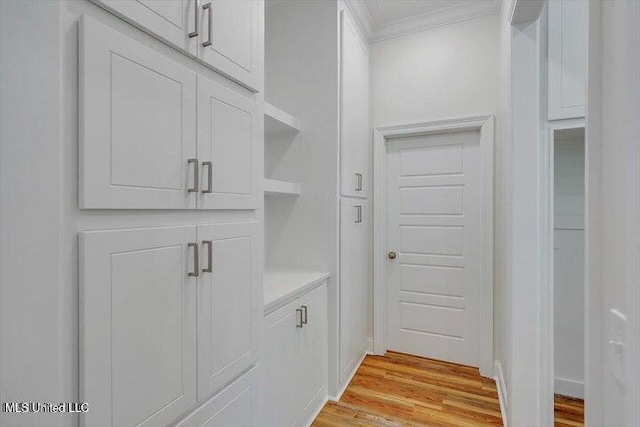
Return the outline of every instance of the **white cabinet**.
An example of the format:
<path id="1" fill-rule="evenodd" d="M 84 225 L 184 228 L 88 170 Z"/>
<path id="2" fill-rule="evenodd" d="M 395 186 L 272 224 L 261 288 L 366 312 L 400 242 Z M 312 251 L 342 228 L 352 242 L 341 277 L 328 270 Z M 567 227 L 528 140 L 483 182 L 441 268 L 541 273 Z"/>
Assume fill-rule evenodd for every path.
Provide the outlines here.
<path id="1" fill-rule="evenodd" d="M 249 367 L 257 362 L 257 348 L 258 344 L 261 306 L 258 267 L 257 225 L 253 223 L 202 225 L 197 227 L 198 240 L 201 245 L 201 257 L 200 274 L 197 293 L 198 309 L 198 398 L 201 399 L 214 392 Z"/>
<path id="2" fill-rule="evenodd" d="M 341 132 L 340 145 L 341 181 L 341 192 L 342 196 L 368 197 L 370 186 L 369 182 L 371 134 L 369 127 L 369 61 L 367 45 L 360 36 L 353 21 L 347 12 L 341 11 L 341 49 L 340 53 L 341 75 Z"/>
<path id="3" fill-rule="evenodd" d="M 366 349 L 367 327 L 367 321 L 369 309 L 369 250 L 370 213 L 368 201 L 363 200 L 342 198 L 340 209 L 340 290 L 339 294 L 340 320 L 340 383 L 347 381 Z"/>
<path id="4" fill-rule="evenodd" d="M 178 423 L 175 427 L 249 427 L 254 426 L 258 427 L 262 424 L 258 421 L 259 395 L 259 385 L 258 376 L 260 371 L 256 367 L 232 383 L 218 394 L 205 403 L 197 410 Z"/>
<path id="5" fill-rule="evenodd" d="M 186 190 L 194 186 L 193 175 L 195 165 L 188 163 L 188 159 L 196 157 L 196 77 L 195 73 L 87 16 L 83 16 L 80 25 L 80 162 L 80 206 L 84 208 L 150 208 L 183 209 L 196 207 L 196 197 Z"/>
<path id="6" fill-rule="evenodd" d="M 197 153 L 201 166 L 201 176 L 198 209 L 257 209 L 257 190 L 259 175 L 257 154 L 259 150 L 260 137 L 258 108 L 255 102 L 201 76 L 198 76 L 197 115 L 198 119 L 197 146 Z"/>
<path id="7" fill-rule="evenodd" d="M 261 65 L 264 25 L 264 3 L 260 0 L 241 1 L 231 0 L 90 0 L 175 47 L 182 50 L 225 75 L 256 91 L 262 90 L 262 69 Z"/>
<path id="8" fill-rule="evenodd" d="M 257 235 L 257 225 L 253 223 L 227 224 L 84 232 L 80 238 L 81 397 L 92 409 L 84 415 L 85 425 L 116 426 L 138 425 L 147 426 L 166 425 L 252 366 L 257 359 L 259 317 L 261 312 Z"/>
<path id="9" fill-rule="evenodd" d="M 80 248 L 81 389 L 81 400 L 89 403 L 91 410 L 83 415 L 86 426 L 164 426 L 196 404 L 196 278 L 187 274 L 193 271 L 194 255 L 187 243 L 196 241 L 196 228 L 192 226 L 180 227 L 90 232 L 81 233 Z"/>
<path id="10" fill-rule="evenodd" d="M 587 50 L 588 0 L 556 0 L 549 2 L 548 7 L 549 14 L 548 91 L 548 110 L 549 120 L 565 119 L 585 116 L 586 102 Z"/>
<path id="11" fill-rule="evenodd" d="M 265 321 L 265 367 L 263 393 L 263 425 L 283 427 L 305 425 L 318 408 L 324 403 L 327 384 L 327 299 L 325 282 L 321 286 L 298 298 L 266 316 Z"/>
<path id="12" fill-rule="evenodd" d="M 87 16 L 83 16 L 80 27 L 80 146 L 79 163 L 80 171 L 79 202 L 81 208 L 154 209 L 257 209 L 258 172 L 259 116 L 256 102 L 197 75 L 192 71 Z"/>

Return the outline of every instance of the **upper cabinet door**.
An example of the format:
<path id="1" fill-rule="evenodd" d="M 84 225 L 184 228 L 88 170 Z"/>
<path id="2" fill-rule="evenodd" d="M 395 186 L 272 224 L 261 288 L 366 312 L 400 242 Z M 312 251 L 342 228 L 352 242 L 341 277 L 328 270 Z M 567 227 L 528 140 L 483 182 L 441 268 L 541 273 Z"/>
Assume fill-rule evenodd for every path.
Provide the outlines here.
<path id="1" fill-rule="evenodd" d="M 194 274 L 194 248 L 187 244 L 196 242 L 196 228 L 192 226 L 85 232 L 80 234 L 80 325 L 81 355 L 80 398 L 90 404 L 91 410 L 83 415 L 85 426 L 165 426 L 196 404 L 196 278 L 188 274 Z"/>
<path id="2" fill-rule="evenodd" d="M 260 0 L 201 0 L 200 36 L 198 50 L 198 56 L 202 61 L 218 70 L 229 77 L 242 83 L 257 91 L 261 91 L 263 76 L 262 55 L 264 40 L 264 3 Z"/>
<path id="3" fill-rule="evenodd" d="M 239 223 L 198 226 L 198 238 L 200 245 L 200 274 L 198 288 L 198 399 L 201 400 L 219 389 L 241 373 L 257 362 L 257 357 L 260 320 L 262 315 L 260 296 L 261 285 L 258 273 L 259 250 L 257 240 L 257 223 Z"/>
<path id="4" fill-rule="evenodd" d="M 90 0 L 135 25 L 139 25 L 147 31 L 157 37 L 163 39 L 173 46 L 184 50 L 195 56 L 198 42 L 197 36 L 199 28 L 196 28 L 196 18 L 199 17 L 198 0 Z"/>
<path id="5" fill-rule="evenodd" d="M 89 17 L 83 16 L 80 25 L 80 103 L 79 203 L 81 208 L 182 209 L 196 207 L 196 179 L 197 164 L 188 160 L 196 157 L 196 78 L 195 73 Z"/>
<path id="6" fill-rule="evenodd" d="M 258 204 L 258 182 L 259 176 L 258 157 L 260 138 L 258 106 L 256 102 L 205 78 L 198 76 L 198 120 L 197 143 L 198 157 L 201 163 L 201 182 L 198 203 L 198 209 L 256 209 Z"/>
<path id="7" fill-rule="evenodd" d="M 341 192 L 342 196 L 368 197 L 370 187 L 369 180 L 370 143 L 371 137 L 369 126 L 369 63 L 367 46 L 360 36 L 348 13 L 344 10 L 341 14 L 341 157 Z"/>
<path id="8" fill-rule="evenodd" d="M 585 117 L 586 105 L 587 50 L 588 0 L 560 0 L 549 2 L 549 45 L 548 68 L 549 72 L 548 93 L 548 110 L 549 120 Z"/>

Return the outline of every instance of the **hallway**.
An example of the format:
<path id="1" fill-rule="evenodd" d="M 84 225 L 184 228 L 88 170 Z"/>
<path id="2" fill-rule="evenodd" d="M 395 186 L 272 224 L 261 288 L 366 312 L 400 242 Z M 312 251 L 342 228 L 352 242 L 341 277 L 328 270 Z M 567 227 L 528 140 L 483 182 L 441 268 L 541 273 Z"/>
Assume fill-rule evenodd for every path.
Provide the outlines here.
<path id="1" fill-rule="evenodd" d="M 502 426 L 502 421 L 497 391 L 494 381 L 480 376 L 477 368 L 470 367 L 392 352 L 388 352 L 385 356 L 367 356 L 358 370 L 338 403 L 328 401 L 312 425 L 316 427 L 324 427 L 349 425 L 374 426 Z"/>

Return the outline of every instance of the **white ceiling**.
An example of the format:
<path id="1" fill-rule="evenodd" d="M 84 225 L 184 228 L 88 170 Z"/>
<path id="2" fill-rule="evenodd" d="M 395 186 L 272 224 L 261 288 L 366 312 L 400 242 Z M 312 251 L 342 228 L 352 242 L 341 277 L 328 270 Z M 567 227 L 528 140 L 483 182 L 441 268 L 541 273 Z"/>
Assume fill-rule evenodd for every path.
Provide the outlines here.
<path id="1" fill-rule="evenodd" d="M 363 0 L 364 3 L 370 16 L 374 26 L 380 26 L 391 22 L 421 14 L 437 12 L 464 4 L 470 0 Z"/>

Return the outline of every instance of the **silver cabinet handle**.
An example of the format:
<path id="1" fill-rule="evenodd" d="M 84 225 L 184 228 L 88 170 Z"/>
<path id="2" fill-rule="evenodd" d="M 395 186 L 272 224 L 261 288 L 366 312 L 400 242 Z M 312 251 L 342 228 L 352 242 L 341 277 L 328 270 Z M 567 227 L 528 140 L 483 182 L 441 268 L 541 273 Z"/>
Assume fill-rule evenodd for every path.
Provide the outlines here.
<path id="1" fill-rule="evenodd" d="M 361 223 L 362 221 L 362 207 L 361 205 L 357 205 L 356 207 L 355 205 L 356 211 L 356 218 L 354 222 L 357 223 Z"/>
<path id="2" fill-rule="evenodd" d="M 308 322 L 308 316 L 307 318 L 308 309 L 306 305 L 302 305 L 301 308 L 303 311 L 303 317 L 302 324 L 306 325 Z"/>
<path id="3" fill-rule="evenodd" d="M 299 321 L 296 326 L 298 328 L 302 328 L 304 323 L 303 324 L 303 319 L 302 314 L 303 312 L 301 308 L 297 308 L 296 311 L 297 315 L 299 315 L 298 319 Z"/>
<path id="4" fill-rule="evenodd" d="M 198 169 L 198 159 L 196 158 L 192 158 L 188 159 L 188 164 L 194 164 L 194 176 L 193 174 L 194 181 L 194 187 L 192 188 L 188 188 L 187 190 L 189 193 L 198 191 L 199 184 L 198 183 L 198 178 L 199 174 Z"/>
<path id="5" fill-rule="evenodd" d="M 199 10 L 200 6 L 199 4 L 199 0 L 194 0 L 194 31 L 188 33 L 189 38 L 193 38 L 198 36 L 199 34 Z"/>
<path id="6" fill-rule="evenodd" d="M 204 240 L 206 241 L 202 241 L 202 244 L 208 247 L 207 258 L 208 265 L 207 268 L 202 268 L 202 272 L 210 273 L 213 271 L 212 268 L 212 251 L 213 249 L 211 240 Z"/>
<path id="7" fill-rule="evenodd" d="M 356 186 L 355 190 L 358 191 L 362 191 L 362 182 L 363 184 L 362 177 L 363 177 L 361 173 L 356 173 Z"/>
<path id="8" fill-rule="evenodd" d="M 212 187 L 213 181 L 213 177 L 212 162 L 210 161 L 206 161 L 202 163 L 202 166 L 208 168 L 207 189 L 203 189 L 201 193 L 211 193 L 213 192 Z"/>
<path id="9" fill-rule="evenodd" d="M 213 12 L 212 3 L 208 3 L 202 6 L 203 10 L 207 10 L 208 12 L 208 39 L 202 43 L 202 46 L 205 47 L 212 45 L 212 16 Z"/>
<path id="10" fill-rule="evenodd" d="M 193 272 L 189 272 L 187 276 L 194 277 L 198 277 L 199 275 L 199 256 L 198 245 L 195 243 L 188 243 L 188 247 L 193 247 L 194 249 L 194 262 L 193 266 L 194 268 Z"/>

